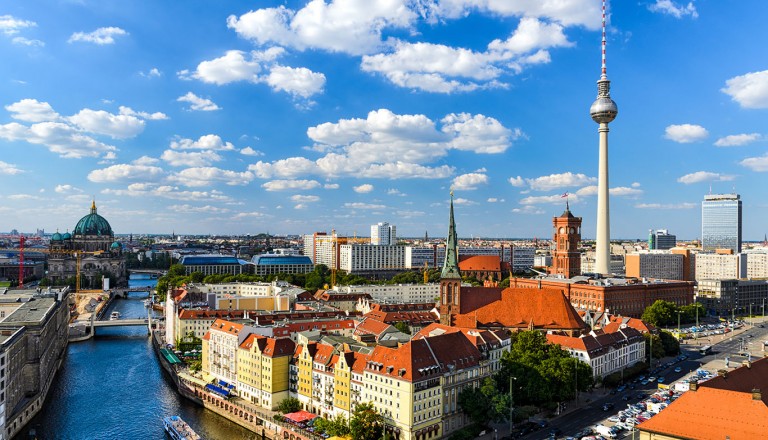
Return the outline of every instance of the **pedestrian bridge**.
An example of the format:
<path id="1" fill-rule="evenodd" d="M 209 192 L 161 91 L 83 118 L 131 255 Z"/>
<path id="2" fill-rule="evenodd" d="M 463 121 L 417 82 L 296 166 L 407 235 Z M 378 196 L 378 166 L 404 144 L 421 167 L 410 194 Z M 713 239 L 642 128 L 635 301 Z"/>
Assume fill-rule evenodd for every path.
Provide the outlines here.
<path id="1" fill-rule="evenodd" d="M 156 326 L 156 322 L 152 322 L 148 319 L 118 319 L 114 320 L 94 321 L 93 323 L 93 327 L 109 327 L 132 326 Z"/>

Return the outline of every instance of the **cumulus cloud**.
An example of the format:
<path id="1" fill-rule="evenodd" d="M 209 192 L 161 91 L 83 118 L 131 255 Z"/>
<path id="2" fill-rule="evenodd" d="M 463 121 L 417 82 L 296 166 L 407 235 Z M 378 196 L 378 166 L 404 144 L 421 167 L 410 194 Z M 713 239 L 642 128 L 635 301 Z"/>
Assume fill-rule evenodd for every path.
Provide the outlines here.
<path id="1" fill-rule="evenodd" d="M 559 174 L 553 174 L 525 180 L 531 189 L 538 191 L 547 191 L 560 188 L 565 188 L 579 186 L 597 182 L 597 179 L 593 177 L 589 177 L 584 174 L 578 173 L 566 172 Z M 512 183 L 512 179 L 510 179 L 510 183 Z"/>
<path id="2" fill-rule="evenodd" d="M 158 180 L 165 175 L 164 170 L 159 167 L 143 165 L 119 164 L 91 171 L 87 176 L 88 180 L 96 183 L 142 181 L 146 182 Z"/>
<path id="3" fill-rule="evenodd" d="M 106 135 L 116 139 L 123 139 L 135 137 L 143 131 L 145 126 L 145 122 L 137 117 L 129 114 L 114 114 L 101 110 L 92 110 L 86 108 L 74 115 L 69 117 L 69 121 L 84 130 L 93 133 Z"/>
<path id="4" fill-rule="evenodd" d="M 137 165 L 154 165 L 160 162 L 159 161 L 158 159 L 147 156 L 141 156 L 141 157 L 133 161 L 132 160 L 132 164 Z"/>
<path id="5" fill-rule="evenodd" d="M 177 98 L 177 102 L 185 102 L 190 104 L 189 110 L 198 111 L 214 111 L 222 109 L 210 99 L 200 97 L 191 92 L 186 92 L 188 93 Z"/>
<path id="6" fill-rule="evenodd" d="M 310 190 L 320 186 L 319 182 L 312 180 L 274 180 L 265 183 L 261 186 L 267 191 L 274 191 L 297 190 Z"/>
<path id="7" fill-rule="evenodd" d="M 514 187 L 523 187 L 526 185 L 524 179 L 520 176 L 516 176 L 518 177 L 509 177 L 508 182 Z"/>
<path id="8" fill-rule="evenodd" d="M 68 41 L 69 43 L 78 42 L 86 42 L 101 45 L 114 44 L 115 40 L 114 37 L 128 35 L 128 32 L 118 27 L 103 27 L 97 29 L 94 31 L 89 33 L 81 32 L 77 32 L 71 35 Z"/>
<path id="9" fill-rule="evenodd" d="M 756 109 L 768 108 L 768 70 L 749 73 L 726 80 L 726 87 L 720 90 L 729 96 L 743 108 Z"/>
<path id="10" fill-rule="evenodd" d="M 10 36 L 18 34 L 22 29 L 30 28 L 38 25 L 33 21 L 21 19 L 15 17 L 10 15 L 0 15 L 0 31 L 5 35 Z"/>
<path id="11" fill-rule="evenodd" d="M 252 51 L 248 53 L 237 50 L 227 51 L 224 56 L 211 60 L 201 62 L 193 73 L 185 70 L 178 73 L 182 79 L 197 79 L 207 83 L 222 85 L 242 81 L 254 83 L 266 83 L 274 90 L 288 93 L 295 98 L 301 98 L 305 99 L 322 92 L 326 80 L 324 74 L 312 71 L 303 67 L 296 68 L 280 65 L 276 61 L 285 51 L 281 48 L 274 47 L 261 51 Z"/>
<path id="12" fill-rule="evenodd" d="M 353 187 L 353 190 L 357 193 L 364 194 L 372 192 L 374 190 L 374 186 L 370 184 L 364 184 L 357 186 Z"/>
<path id="13" fill-rule="evenodd" d="M 477 202 L 464 198 L 458 197 L 453 200 L 453 201 L 455 205 L 462 205 L 466 206 L 477 205 Z"/>
<path id="14" fill-rule="evenodd" d="M 708 137 L 709 133 L 705 128 L 699 125 L 689 124 L 681 124 L 679 125 L 669 125 L 665 130 L 665 135 L 664 137 L 678 143 L 690 143 L 702 141 Z"/>
<path id="15" fill-rule="evenodd" d="M 486 200 L 489 203 L 501 203 L 505 202 L 505 199 L 502 198 L 502 199 L 494 197 L 491 197 Z"/>
<path id="16" fill-rule="evenodd" d="M 161 159 L 170 165 L 176 167 L 204 167 L 216 162 L 222 161 L 222 157 L 214 151 L 209 150 L 197 152 L 193 152 L 169 150 L 165 150 L 161 155 Z"/>
<path id="17" fill-rule="evenodd" d="M 331 183 L 326 183 L 328 184 L 324 184 L 323 187 L 325 189 L 330 189 L 332 190 L 339 189 L 340 185 L 339 184 Z"/>
<path id="18" fill-rule="evenodd" d="M 749 134 L 745 134 L 729 135 L 718 139 L 713 145 L 720 147 L 743 146 L 763 139 L 762 135 L 758 133 L 753 133 Z"/>
<path id="19" fill-rule="evenodd" d="M 144 198 L 151 197 L 158 197 L 166 199 L 186 201 L 193 200 L 200 202 L 211 202 L 232 203 L 233 199 L 217 190 L 203 191 L 197 191 L 181 190 L 177 187 L 168 185 L 161 185 L 150 183 L 131 183 L 124 189 L 119 189 L 107 188 L 101 191 L 102 194 L 106 194 L 119 196 L 140 197 Z"/>
<path id="20" fill-rule="evenodd" d="M 532 196 L 526 197 L 520 200 L 520 204 L 525 205 L 552 204 L 559 204 L 563 203 L 565 198 L 560 194 L 553 194 L 555 195 L 539 196 Z M 580 194 L 569 194 L 568 199 L 571 203 L 578 203 L 580 200 Z"/>
<path id="21" fill-rule="evenodd" d="M 43 41 L 35 39 L 30 39 L 23 37 L 17 36 L 12 39 L 13 44 L 21 45 L 31 47 L 43 47 L 46 45 Z"/>
<path id="22" fill-rule="evenodd" d="M 253 174 L 249 172 L 240 172 L 213 167 L 199 166 L 185 169 L 174 173 L 168 177 L 168 181 L 178 183 L 185 186 L 192 187 L 210 186 L 221 183 L 231 186 L 239 186 L 249 184 L 253 179 Z"/>
<path id="23" fill-rule="evenodd" d="M 164 120 L 169 119 L 167 115 L 161 112 L 156 112 L 152 113 L 141 111 L 136 111 L 128 107 L 124 106 L 119 106 L 119 111 L 120 115 L 133 116 L 147 120 Z"/>
<path id="24" fill-rule="evenodd" d="M 546 213 L 544 210 L 534 205 L 530 204 L 524 206 L 521 208 L 513 208 L 512 211 L 513 213 L 533 215 L 538 215 Z"/>
<path id="25" fill-rule="evenodd" d="M 84 191 L 81 189 L 68 184 L 61 184 L 56 186 L 54 190 L 55 192 L 60 194 L 75 193 L 81 193 Z"/>
<path id="26" fill-rule="evenodd" d="M 692 18 L 698 18 L 698 13 L 692 1 L 687 4 L 673 2 L 672 0 L 656 0 L 655 3 L 649 5 L 648 8 L 650 11 L 669 15 L 679 19 L 689 15 Z"/>
<path id="27" fill-rule="evenodd" d="M 434 121 L 424 115 L 399 115 L 384 109 L 369 112 L 367 118 L 343 119 L 335 123 L 330 122 L 311 127 L 307 131 L 308 137 L 315 142 L 316 150 L 327 152 L 324 156 L 314 161 L 303 157 L 294 157 L 271 162 L 260 161 L 248 167 L 260 178 L 295 178 L 309 174 L 322 176 L 326 178 L 364 176 L 371 178 L 446 178 L 453 174 L 454 169 L 447 165 L 434 167 L 427 165 L 445 156 L 453 149 L 490 154 L 504 152 L 520 136 L 519 131 L 507 129 L 495 119 L 483 115 L 449 114 L 440 121 L 444 125 L 439 129 Z"/>
<path id="28" fill-rule="evenodd" d="M 26 122 L 34 122 L 55 121 L 59 119 L 59 114 L 55 112 L 48 102 L 41 102 L 34 99 L 22 99 L 22 100 L 5 106 L 5 109 L 11 113 L 11 117 L 14 119 Z"/>
<path id="29" fill-rule="evenodd" d="M 739 162 L 739 164 L 754 171 L 759 172 L 763 172 L 768 171 L 768 153 L 762 156 L 747 158 Z"/>
<path id="30" fill-rule="evenodd" d="M 250 147 L 246 147 L 242 149 L 241 148 L 240 152 L 242 155 L 251 156 L 262 156 L 266 155 L 262 151 L 256 150 Z"/>
<path id="31" fill-rule="evenodd" d="M 44 145 L 48 149 L 64 158 L 96 157 L 117 150 L 114 146 L 102 143 L 84 134 L 73 126 L 58 122 L 40 122 L 30 126 L 26 126 L 16 123 L 0 125 L 0 138 L 12 141 L 22 140 L 32 144 Z"/>
<path id="32" fill-rule="evenodd" d="M 158 68 L 152 68 L 146 72 L 139 72 L 139 75 L 143 77 L 150 78 L 154 78 L 163 76 L 162 75 L 162 74 Z"/>
<path id="33" fill-rule="evenodd" d="M 321 199 L 317 196 L 313 195 L 297 195 L 299 194 L 291 196 L 291 200 L 294 202 L 301 203 L 310 203 L 319 201 Z"/>
<path id="34" fill-rule="evenodd" d="M 726 175 L 718 173 L 703 171 L 698 171 L 693 173 L 687 174 L 677 179 L 678 182 L 685 184 L 691 184 L 709 181 L 731 181 L 735 179 L 735 176 L 731 175 Z"/>
<path id="35" fill-rule="evenodd" d="M 223 141 L 223 140 L 220 136 L 212 134 L 202 136 L 196 140 L 184 138 L 174 139 L 170 144 L 170 148 L 176 150 L 200 150 L 223 151 L 233 151 L 236 149 L 232 143 Z"/>
<path id="36" fill-rule="evenodd" d="M 227 18 L 227 25 L 240 36 L 261 45 L 272 44 L 303 50 L 309 48 L 358 55 L 369 53 L 382 47 L 381 35 L 384 29 L 408 29 L 417 17 L 416 13 L 409 9 L 406 0 L 379 1 L 359 0 L 331 0 L 327 3 L 321 0 L 312 0 L 303 8 L 297 11 L 280 6 L 275 8 L 263 8 L 243 14 L 239 17 L 233 15 Z"/>
<path id="37" fill-rule="evenodd" d="M 599 29 L 601 23 L 600 18 L 600 7 L 599 3 L 589 0 L 551 1 L 531 0 L 519 0 L 515 1 L 503 0 L 441 0 L 439 1 L 428 1 L 429 11 L 437 18 L 461 18 L 475 10 L 505 17 L 537 17 L 560 23 L 566 26 L 583 26 L 589 29 Z"/>
<path id="38" fill-rule="evenodd" d="M 451 185 L 453 189 L 461 191 L 464 190 L 476 190 L 479 186 L 487 184 L 489 180 L 487 174 L 477 173 L 469 173 L 467 174 L 460 175 L 454 178 Z"/>
<path id="39" fill-rule="evenodd" d="M 0 161 L 0 175 L 14 175 L 22 173 L 23 171 L 15 165 L 2 161 Z"/>
<path id="40" fill-rule="evenodd" d="M 609 193 L 611 196 L 626 197 L 636 197 L 643 194 L 643 190 L 637 188 L 627 187 L 615 187 L 609 189 Z"/>

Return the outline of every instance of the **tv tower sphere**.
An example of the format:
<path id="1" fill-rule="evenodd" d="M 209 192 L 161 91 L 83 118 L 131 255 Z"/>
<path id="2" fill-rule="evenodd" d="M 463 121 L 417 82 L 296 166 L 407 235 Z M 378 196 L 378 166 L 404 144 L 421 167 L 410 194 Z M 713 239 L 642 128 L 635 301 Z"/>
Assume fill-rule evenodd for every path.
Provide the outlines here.
<path id="1" fill-rule="evenodd" d="M 590 108 L 590 113 L 592 120 L 599 124 L 612 122 L 616 117 L 618 113 L 618 108 L 615 102 L 610 98 L 609 91 L 609 85 L 610 81 L 602 77 L 598 82 L 598 88 L 599 90 L 597 99 L 593 103 Z"/>

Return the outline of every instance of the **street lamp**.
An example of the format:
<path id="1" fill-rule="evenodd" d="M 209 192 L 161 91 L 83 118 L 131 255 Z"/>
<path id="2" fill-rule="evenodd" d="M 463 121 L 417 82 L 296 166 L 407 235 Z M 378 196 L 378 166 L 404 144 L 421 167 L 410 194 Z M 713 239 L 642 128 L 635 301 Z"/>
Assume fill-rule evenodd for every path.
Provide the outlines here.
<path id="1" fill-rule="evenodd" d="M 513 381 L 516 380 L 516 377 L 510 376 L 510 425 L 509 432 L 511 437 L 513 429 L 514 421 L 514 408 L 513 385 Z"/>

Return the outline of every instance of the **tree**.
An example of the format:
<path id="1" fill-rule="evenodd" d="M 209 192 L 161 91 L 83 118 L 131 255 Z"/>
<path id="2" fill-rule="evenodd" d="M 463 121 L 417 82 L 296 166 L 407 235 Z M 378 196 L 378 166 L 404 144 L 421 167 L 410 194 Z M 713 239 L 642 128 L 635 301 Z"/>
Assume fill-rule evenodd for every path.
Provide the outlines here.
<path id="1" fill-rule="evenodd" d="M 670 333 L 666 331 L 660 331 L 659 336 L 662 347 L 666 356 L 675 356 L 680 354 L 680 344 L 677 338 L 676 338 Z"/>
<path id="2" fill-rule="evenodd" d="M 656 335 L 645 333 L 644 336 L 646 340 L 646 353 L 650 353 L 653 358 L 659 359 L 664 356 L 665 352 L 662 341 L 659 335 Z M 651 339 L 653 341 L 651 344 Z M 652 352 L 650 351 L 652 347 Z"/>
<path id="3" fill-rule="evenodd" d="M 463 411 L 470 419 L 475 424 L 479 426 L 487 426 L 489 422 L 494 422 L 498 423 L 507 420 L 511 401 L 509 393 L 500 393 L 498 385 L 493 378 L 489 377 L 485 379 L 480 387 L 468 387 L 461 391 L 457 400 Z"/>
<path id="4" fill-rule="evenodd" d="M 348 435 L 350 431 L 349 423 L 345 416 L 339 413 L 335 418 L 326 420 L 325 425 L 325 431 L 328 435 L 333 436 L 338 436 L 340 437 Z"/>
<path id="5" fill-rule="evenodd" d="M 292 397 L 288 397 L 280 402 L 277 407 L 277 411 L 283 414 L 295 412 L 301 410 L 301 402 L 296 398 Z"/>
<path id="6" fill-rule="evenodd" d="M 396 322 L 394 325 L 395 328 L 401 332 L 405 334 L 410 335 L 411 331 L 407 323 L 403 322 Z"/>
<path id="7" fill-rule="evenodd" d="M 350 428 L 350 433 L 353 440 L 378 440 L 382 437 L 383 429 L 383 418 L 376 410 L 372 403 L 368 402 L 359 404 L 355 409 L 349 424 Z"/>
<path id="8" fill-rule="evenodd" d="M 678 310 L 676 305 L 672 302 L 661 300 L 657 300 L 650 306 L 646 308 L 642 315 L 642 320 L 650 323 L 658 327 L 671 325 L 677 322 L 677 314 Z"/>

